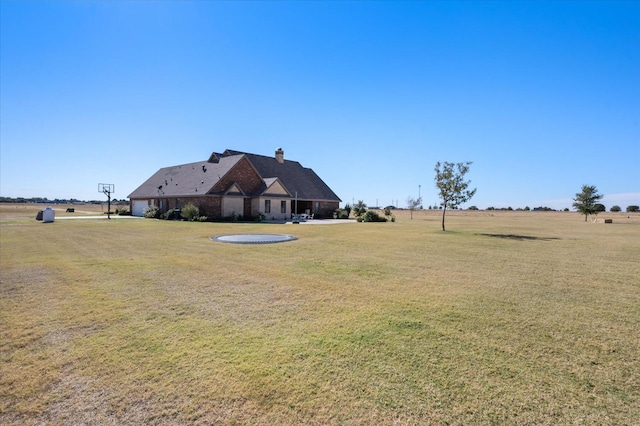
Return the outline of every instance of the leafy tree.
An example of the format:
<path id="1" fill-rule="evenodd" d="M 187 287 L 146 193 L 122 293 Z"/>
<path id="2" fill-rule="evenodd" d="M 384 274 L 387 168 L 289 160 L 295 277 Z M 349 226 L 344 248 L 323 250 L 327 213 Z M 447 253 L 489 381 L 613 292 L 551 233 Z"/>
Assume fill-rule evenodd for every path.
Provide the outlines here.
<path id="1" fill-rule="evenodd" d="M 441 201 L 440 205 L 443 210 L 442 221 L 442 230 L 445 231 L 445 216 L 447 207 L 455 209 L 461 204 L 468 201 L 474 196 L 476 189 L 468 189 L 470 181 L 465 181 L 464 177 L 468 171 L 472 162 L 464 162 L 457 163 L 445 162 L 443 163 L 437 162 L 434 169 L 436 173 L 435 178 L 435 186 L 438 188 Z"/>
<path id="2" fill-rule="evenodd" d="M 638 212 L 640 209 L 640 207 L 636 205 L 630 205 L 626 207 L 626 212 Z"/>
<path id="3" fill-rule="evenodd" d="M 621 207 L 617 205 L 615 205 L 610 208 L 611 213 L 612 212 L 619 212 L 621 211 Z"/>
<path id="4" fill-rule="evenodd" d="M 602 194 L 598 194 L 596 186 L 583 185 L 580 193 L 577 193 L 574 199 L 573 207 L 580 213 L 585 215 L 585 222 L 587 221 L 588 215 L 593 214 L 597 214 L 598 211 L 596 207 L 597 203 L 603 196 Z"/>
<path id="5" fill-rule="evenodd" d="M 596 203 L 594 207 L 594 209 L 596 212 L 596 213 L 600 212 L 604 212 L 606 211 L 606 207 L 602 204 L 600 203 Z"/>
<path id="6" fill-rule="evenodd" d="M 351 208 L 353 213 L 356 218 L 358 217 L 362 217 L 367 210 L 367 205 L 361 200 L 358 201 L 358 202 L 354 204 Z"/>
<path id="7" fill-rule="evenodd" d="M 414 210 L 418 209 L 421 205 L 422 201 L 421 197 L 416 198 L 418 199 L 412 197 L 408 197 L 406 201 L 407 203 L 408 208 L 410 211 L 410 217 L 412 220 L 412 215 Z"/>

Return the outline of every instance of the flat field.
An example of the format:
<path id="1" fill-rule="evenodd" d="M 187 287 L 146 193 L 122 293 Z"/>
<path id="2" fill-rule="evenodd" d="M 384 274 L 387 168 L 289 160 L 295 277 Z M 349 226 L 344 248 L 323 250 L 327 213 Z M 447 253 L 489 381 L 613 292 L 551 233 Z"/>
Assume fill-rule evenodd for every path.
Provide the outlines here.
<path id="1" fill-rule="evenodd" d="M 447 217 L 448 232 L 441 232 L 439 212 L 398 212 L 396 223 L 355 223 L 336 225 L 227 224 L 174 222 L 145 219 L 113 220 L 58 220 L 47 225 L 34 220 L 37 208 L 2 205 L 0 211 L 0 424 L 244 424 L 261 425 L 284 424 L 508 424 L 535 425 L 600 424 L 633 425 L 640 417 L 640 215 L 607 213 L 598 217 L 614 218 L 614 224 L 585 222 L 578 213 L 509 212 L 451 212 Z M 214 242 L 209 237 L 233 233 L 283 233 L 298 236 L 296 241 L 270 245 L 239 245 Z"/>

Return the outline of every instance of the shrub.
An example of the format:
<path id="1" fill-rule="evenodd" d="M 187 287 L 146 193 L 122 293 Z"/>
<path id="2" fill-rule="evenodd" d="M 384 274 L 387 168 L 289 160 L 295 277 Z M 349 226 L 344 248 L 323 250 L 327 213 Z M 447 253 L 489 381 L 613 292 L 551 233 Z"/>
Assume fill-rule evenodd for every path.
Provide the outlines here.
<path id="1" fill-rule="evenodd" d="M 156 208 L 152 206 L 145 208 L 143 212 L 143 216 L 146 218 L 158 218 L 159 216 L 159 210 Z"/>
<path id="2" fill-rule="evenodd" d="M 181 217 L 189 221 L 194 221 L 198 219 L 199 215 L 199 208 L 192 203 L 189 203 L 181 209 Z"/>
<path id="3" fill-rule="evenodd" d="M 364 222 L 386 222 L 387 220 L 386 218 L 382 217 L 380 217 L 378 213 L 374 211 L 370 210 L 364 214 L 363 219 Z"/>
<path id="4" fill-rule="evenodd" d="M 115 210 L 115 214 L 120 215 L 131 215 L 131 214 L 128 209 L 124 208 L 116 208 Z"/>
<path id="5" fill-rule="evenodd" d="M 348 210 L 344 209 L 342 211 L 341 209 L 338 215 L 338 218 L 341 219 L 348 219 L 350 214 L 350 213 Z"/>

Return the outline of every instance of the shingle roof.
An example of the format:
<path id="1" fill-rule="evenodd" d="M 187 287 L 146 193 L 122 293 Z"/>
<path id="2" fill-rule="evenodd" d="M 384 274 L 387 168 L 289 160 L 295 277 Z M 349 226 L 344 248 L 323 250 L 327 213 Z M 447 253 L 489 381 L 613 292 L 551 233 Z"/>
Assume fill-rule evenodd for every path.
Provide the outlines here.
<path id="1" fill-rule="evenodd" d="M 335 201 L 342 201 L 312 169 L 303 167 L 299 162 L 287 160 L 282 163 L 278 162 L 275 157 L 271 157 L 231 150 L 226 150 L 223 154 L 212 153 L 209 159 L 204 161 L 162 168 L 129 195 L 129 198 L 174 197 L 203 195 L 212 190 L 216 183 L 237 164 L 245 155 L 265 182 L 265 187 L 277 177 L 293 197 L 306 200 Z M 246 194 L 250 196 L 259 194 Z"/>
<path id="2" fill-rule="evenodd" d="M 308 200 L 342 201 L 312 169 L 303 167 L 298 161 L 284 160 L 283 164 L 278 162 L 274 156 L 266 156 L 231 150 L 226 150 L 221 158 L 227 158 L 224 156 L 245 155 L 263 179 L 268 178 L 277 177 L 294 198 L 297 191 L 297 198 Z"/>
<path id="3" fill-rule="evenodd" d="M 228 173 L 243 156 L 230 156 L 228 157 L 220 158 L 217 163 L 212 163 L 205 161 L 198 162 L 162 168 L 129 195 L 129 198 L 164 197 L 197 196 L 205 194 L 212 189 L 217 182 L 227 173 Z"/>

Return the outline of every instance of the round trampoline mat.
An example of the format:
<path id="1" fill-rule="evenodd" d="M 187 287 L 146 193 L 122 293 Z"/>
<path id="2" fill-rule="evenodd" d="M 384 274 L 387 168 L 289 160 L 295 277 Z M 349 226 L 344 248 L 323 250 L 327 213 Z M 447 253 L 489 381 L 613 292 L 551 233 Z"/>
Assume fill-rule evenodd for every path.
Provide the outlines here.
<path id="1" fill-rule="evenodd" d="M 245 244 L 269 244 L 278 243 L 296 240 L 298 238 L 292 235 L 276 234 L 232 234 L 228 235 L 222 235 L 211 237 L 212 240 L 226 243 Z"/>

